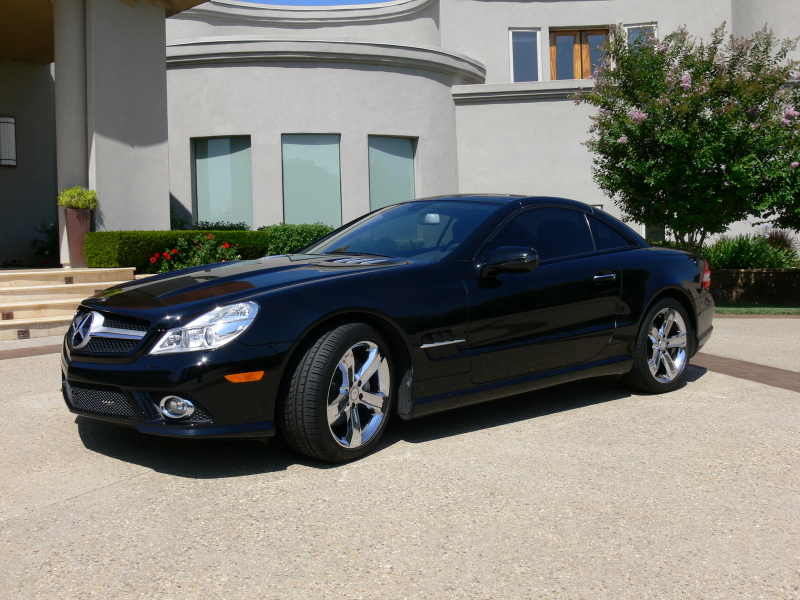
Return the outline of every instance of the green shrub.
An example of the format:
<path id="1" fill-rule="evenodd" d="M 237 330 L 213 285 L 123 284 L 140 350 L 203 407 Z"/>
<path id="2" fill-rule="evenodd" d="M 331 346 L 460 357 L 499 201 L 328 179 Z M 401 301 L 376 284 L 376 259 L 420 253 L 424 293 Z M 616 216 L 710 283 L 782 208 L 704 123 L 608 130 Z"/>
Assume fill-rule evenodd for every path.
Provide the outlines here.
<path id="1" fill-rule="evenodd" d="M 204 233 L 179 238 L 174 248 L 165 248 L 163 252 L 155 252 L 150 259 L 150 272 L 163 273 L 203 265 L 236 260 L 240 258 L 237 247 L 227 242 L 221 242 L 215 239 L 212 233 Z"/>
<path id="2" fill-rule="evenodd" d="M 250 226 L 245 222 L 239 222 L 235 223 L 227 221 L 209 222 L 211 221 L 199 221 L 195 224 L 187 229 L 203 231 L 250 231 Z"/>
<path id="3" fill-rule="evenodd" d="M 86 209 L 95 210 L 97 203 L 97 193 L 93 190 L 89 190 L 80 186 L 76 186 L 64 190 L 59 194 L 57 204 L 67 208 L 82 209 Z"/>
<path id="4" fill-rule="evenodd" d="M 333 227 L 321 223 L 309 224 L 290 224 L 282 223 L 276 225 L 261 227 L 257 231 L 269 233 L 270 239 L 270 254 L 286 254 L 295 252 L 333 231 Z"/>
<path id="5" fill-rule="evenodd" d="M 197 234 L 191 231 L 108 231 L 106 232 L 91 232 L 86 235 L 84 242 L 84 254 L 88 266 L 94 268 L 133 267 L 140 273 L 148 272 L 151 268 L 151 259 L 155 253 L 162 253 L 166 249 L 177 249 L 179 239 L 193 239 Z M 212 234 L 214 240 L 220 244 L 227 243 L 235 247 L 239 256 L 244 260 L 255 259 L 269 255 L 292 253 L 330 232 L 333 228 L 322 224 L 298 225 L 281 225 L 263 227 L 256 231 L 205 231 L 204 235 Z"/>
<path id="6" fill-rule="evenodd" d="M 84 254 L 88 266 L 94 268 L 133 267 L 140 273 L 147 272 L 151 266 L 150 259 L 155 252 L 161 252 L 168 247 L 172 249 L 176 247 L 180 238 L 190 237 L 193 233 L 185 231 L 109 231 L 107 232 L 91 232 L 86 235 L 84 242 Z M 244 259 L 255 259 L 269 254 L 269 236 L 267 232 L 219 231 L 211 232 L 220 243 L 228 243 L 237 247 L 238 253 Z"/>
<path id="7" fill-rule="evenodd" d="M 751 269 L 774 268 L 793 268 L 798 260 L 798 254 L 792 249 L 773 247 L 763 236 L 739 235 L 732 238 L 722 238 L 714 244 L 703 249 L 703 256 L 708 261 L 710 269 Z"/>

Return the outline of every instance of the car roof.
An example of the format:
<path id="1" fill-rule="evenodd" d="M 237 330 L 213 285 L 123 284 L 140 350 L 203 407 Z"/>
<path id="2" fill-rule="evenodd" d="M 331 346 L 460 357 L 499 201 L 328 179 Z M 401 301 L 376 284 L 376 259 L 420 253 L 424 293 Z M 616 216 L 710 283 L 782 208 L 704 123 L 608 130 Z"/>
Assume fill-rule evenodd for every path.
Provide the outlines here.
<path id="1" fill-rule="evenodd" d="M 443 201 L 451 200 L 458 201 L 465 201 L 486 202 L 500 204 L 506 204 L 514 202 L 527 206 L 534 204 L 544 204 L 548 205 L 557 204 L 571 207 L 581 209 L 588 212 L 593 212 L 592 207 L 585 203 L 565 198 L 546 196 L 531 196 L 507 194 L 485 194 L 459 194 L 421 198 L 416 199 L 412 201 L 428 201 L 432 200 Z"/>

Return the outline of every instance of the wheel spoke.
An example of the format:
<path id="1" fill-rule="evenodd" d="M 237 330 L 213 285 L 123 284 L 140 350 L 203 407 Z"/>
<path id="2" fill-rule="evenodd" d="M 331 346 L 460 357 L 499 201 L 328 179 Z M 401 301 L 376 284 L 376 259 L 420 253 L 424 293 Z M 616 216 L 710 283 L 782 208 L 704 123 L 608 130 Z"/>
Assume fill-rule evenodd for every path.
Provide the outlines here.
<path id="1" fill-rule="evenodd" d="M 355 376 L 355 380 L 362 382 L 362 385 L 368 381 L 379 367 L 382 359 L 376 346 L 370 350 L 367 358 L 361 368 Z"/>
<path id="2" fill-rule="evenodd" d="M 681 332 L 672 337 L 667 339 L 667 348 L 685 348 L 687 344 L 686 341 L 686 336 L 685 332 Z"/>
<path id="3" fill-rule="evenodd" d="M 341 359 L 338 365 L 338 368 L 342 374 L 342 387 L 346 387 L 349 389 L 354 383 L 355 359 L 352 350 L 348 350 Z"/>
<path id="4" fill-rule="evenodd" d="M 672 358 L 668 352 L 663 352 L 663 360 L 665 367 L 666 371 L 670 381 L 674 379 L 677 375 L 677 369 L 674 363 Z"/>
<path id="5" fill-rule="evenodd" d="M 662 352 L 658 349 L 654 347 L 653 357 L 648 363 L 651 373 L 655 376 L 660 366 L 662 358 Z"/>
<path id="6" fill-rule="evenodd" d="M 352 405 L 346 410 L 347 414 L 347 431 L 345 436 L 345 440 L 350 448 L 354 448 L 361 445 L 361 441 L 362 429 L 358 409 L 356 405 Z"/>
<path id="7" fill-rule="evenodd" d="M 675 320 L 675 314 L 676 314 L 674 309 L 669 309 L 664 318 L 664 321 L 661 328 L 659 332 L 662 338 L 667 337 L 670 331 Z"/>
<path id="8" fill-rule="evenodd" d="M 654 345 L 658 344 L 661 339 L 661 335 L 657 328 L 653 325 L 650 330 L 649 334 L 649 338 Z"/>
<path id="9" fill-rule="evenodd" d="M 375 411 L 376 415 L 383 415 L 385 412 L 386 405 L 388 398 L 387 396 L 381 393 L 375 394 L 367 392 L 362 392 L 362 396 L 360 400 L 361 403 L 367 406 Z"/>
<path id="10" fill-rule="evenodd" d="M 337 423 L 341 418 L 344 411 L 343 408 L 343 402 L 346 402 L 348 398 L 347 391 L 345 388 L 340 388 L 340 394 L 328 404 L 327 411 L 327 416 L 329 425 L 339 424 Z M 342 393 L 342 389 L 345 391 Z"/>

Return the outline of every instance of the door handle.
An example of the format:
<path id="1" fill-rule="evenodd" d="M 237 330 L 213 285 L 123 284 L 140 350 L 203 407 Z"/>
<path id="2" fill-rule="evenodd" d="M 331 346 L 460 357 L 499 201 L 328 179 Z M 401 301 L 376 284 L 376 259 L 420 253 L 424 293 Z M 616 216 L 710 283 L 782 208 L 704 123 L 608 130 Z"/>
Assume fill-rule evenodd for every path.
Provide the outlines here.
<path id="1" fill-rule="evenodd" d="M 616 280 L 616 273 L 611 273 L 609 274 L 598 274 L 594 276 L 594 282 L 599 283 L 612 282 Z"/>

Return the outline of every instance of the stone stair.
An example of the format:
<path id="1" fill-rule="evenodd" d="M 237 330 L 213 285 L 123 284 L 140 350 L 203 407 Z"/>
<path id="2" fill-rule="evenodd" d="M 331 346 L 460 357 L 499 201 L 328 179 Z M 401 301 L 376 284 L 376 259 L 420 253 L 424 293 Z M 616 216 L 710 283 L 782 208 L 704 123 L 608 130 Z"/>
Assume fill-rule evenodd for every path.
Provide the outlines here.
<path id="1" fill-rule="evenodd" d="M 0 270 L 0 341 L 59 335 L 65 334 L 77 308 L 82 300 L 106 288 L 134 279 L 134 267 L 105 269 L 46 269 L 24 270 Z"/>

